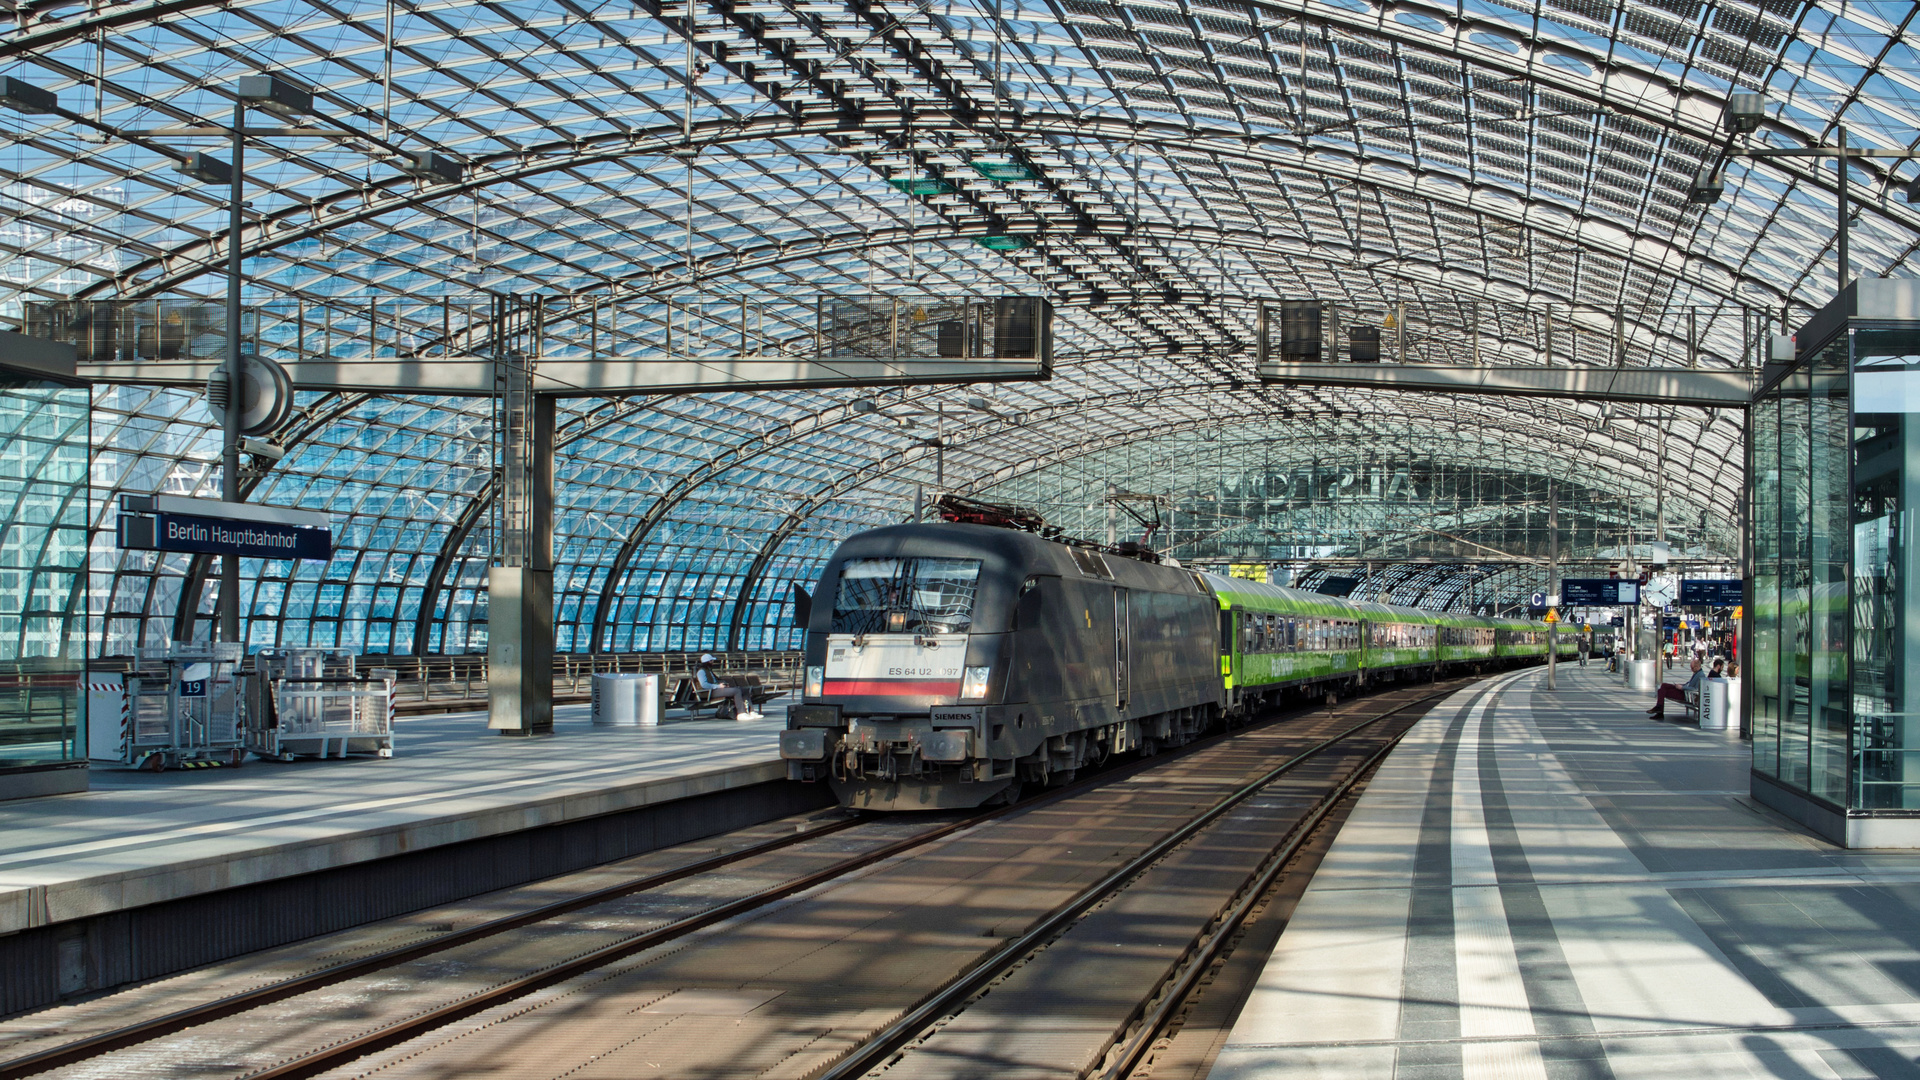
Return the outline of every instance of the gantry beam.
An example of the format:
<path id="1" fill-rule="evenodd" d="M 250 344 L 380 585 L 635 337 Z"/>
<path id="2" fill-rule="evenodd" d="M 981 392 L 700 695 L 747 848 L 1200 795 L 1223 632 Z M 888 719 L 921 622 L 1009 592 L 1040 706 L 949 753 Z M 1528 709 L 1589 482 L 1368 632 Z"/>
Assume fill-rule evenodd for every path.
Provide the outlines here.
<path id="1" fill-rule="evenodd" d="M 955 383 L 986 383 L 1050 378 L 1050 363 L 1037 358 L 811 357 L 748 356 L 696 359 L 669 357 L 609 360 L 548 359 L 535 362 L 534 391 L 558 397 L 597 397 L 644 393 L 670 393 Z M 451 396 L 493 396 L 495 365 L 490 359 L 430 358 L 287 362 L 283 364 L 297 389 L 387 393 L 420 393 Z M 78 363 L 78 376 L 100 383 L 202 387 L 221 367 L 220 360 Z"/>
<path id="2" fill-rule="evenodd" d="M 1545 397 L 1687 406 L 1703 408 L 1747 408 L 1753 393 L 1752 377 L 1745 371 L 1614 367 L 1513 367 L 1359 363 L 1270 363 L 1259 366 L 1260 381 L 1277 384 Z"/>

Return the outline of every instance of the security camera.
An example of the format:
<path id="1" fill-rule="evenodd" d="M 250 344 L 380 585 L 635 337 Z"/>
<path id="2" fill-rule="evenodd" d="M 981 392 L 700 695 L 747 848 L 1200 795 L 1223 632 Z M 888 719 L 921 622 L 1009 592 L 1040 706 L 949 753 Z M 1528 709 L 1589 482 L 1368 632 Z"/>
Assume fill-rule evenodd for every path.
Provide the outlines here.
<path id="1" fill-rule="evenodd" d="M 286 449 L 266 439 L 254 438 L 243 438 L 240 443 L 240 448 L 246 453 L 272 461 L 278 461 L 285 457 Z"/>

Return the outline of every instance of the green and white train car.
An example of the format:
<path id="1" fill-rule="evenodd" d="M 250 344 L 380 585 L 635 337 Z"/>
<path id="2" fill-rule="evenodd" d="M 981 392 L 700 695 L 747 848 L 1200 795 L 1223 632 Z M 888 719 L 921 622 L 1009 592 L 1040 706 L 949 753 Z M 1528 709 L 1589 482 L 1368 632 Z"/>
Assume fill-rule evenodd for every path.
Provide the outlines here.
<path id="1" fill-rule="evenodd" d="M 1480 672 L 1541 660 L 1547 652 L 1548 624 L 1536 621 L 1448 614 L 1341 598 L 1203 572 L 1201 576 L 1220 607 L 1221 669 L 1229 712 L 1244 714 L 1276 701 L 1282 693 L 1305 691 L 1335 694 L 1382 682 L 1428 680 L 1454 672 Z M 1561 641 L 1560 655 L 1575 655 L 1572 640 Z"/>

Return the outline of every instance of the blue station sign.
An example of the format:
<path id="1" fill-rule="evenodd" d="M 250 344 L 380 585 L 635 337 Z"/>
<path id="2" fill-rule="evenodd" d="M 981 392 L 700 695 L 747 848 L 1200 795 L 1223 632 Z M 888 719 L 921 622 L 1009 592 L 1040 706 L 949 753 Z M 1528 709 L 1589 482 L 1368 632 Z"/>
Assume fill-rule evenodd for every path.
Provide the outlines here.
<path id="1" fill-rule="evenodd" d="M 1591 606 L 1610 606 L 1638 603 L 1638 582 L 1631 580 L 1606 578 L 1594 579 L 1569 579 L 1561 581 L 1561 597 L 1563 605 L 1570 607 Z"/>
<path id="2" fill-rule="evenodd" d="M 333 552 L 330 520 L 325 514 L 258 505 L 167 496 L 138 497 L 123 496 L 117 532 L 119 548 L 236 556 L 274 560 L 328 560 Z"/>
<path id="3" fill-rule="evenodd" d="M 1739 606 L 1745 604 L 1744 583 L 1738 579 L 1683 579 L 1680 584 L 1679 603 L 1684 606 L 1728 607 Z"/>

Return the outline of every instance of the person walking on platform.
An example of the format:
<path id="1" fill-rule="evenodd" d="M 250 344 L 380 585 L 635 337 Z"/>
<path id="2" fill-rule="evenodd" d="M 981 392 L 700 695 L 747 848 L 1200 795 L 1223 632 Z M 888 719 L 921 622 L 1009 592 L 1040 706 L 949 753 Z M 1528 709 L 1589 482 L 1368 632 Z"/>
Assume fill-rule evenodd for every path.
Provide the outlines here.
<path id="1" fill-rule="evenodd" d="M 750 692 L 747 688 L 729 686 L 721 682 L 712 669 L 717 657 L 710 653 L 703 653 L 695 677 L 696 684 L 708 693 L 710 698 L 721 698 L 731 701 L 734 718 L 740 720 L 762 719 L 762 715 L 754 710 Z"/>

